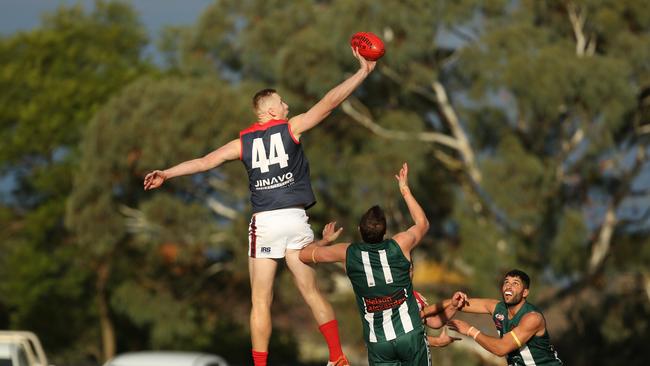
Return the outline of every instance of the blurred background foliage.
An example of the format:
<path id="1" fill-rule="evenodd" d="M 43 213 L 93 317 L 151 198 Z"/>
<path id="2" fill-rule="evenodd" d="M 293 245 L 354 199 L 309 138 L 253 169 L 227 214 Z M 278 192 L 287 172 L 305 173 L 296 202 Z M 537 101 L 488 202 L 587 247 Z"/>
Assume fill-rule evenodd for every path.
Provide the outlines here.
<path id="1" fill-rule="evenodd" d="M 237 162 L 204 174 L 172 180 L 153 193 L 141 190 L 145 173 L 203 155 L 227 142 L 254 120 L 249 98 L 260 88 L 275 87 L 289 103 L 291 115 L 301 113 L 358 67 L 347 43 L 354 31 L 373 31 L 385 40 L 387 51 L 374 73 L 345 104 L 301 140 L 310 159 L 318 204 L 308 211 L 316 233 L 331 219 L 345 227 L 344 240 L 357 240 L 356 221 L 369 205 L 380 204 L 388 211 L 390 234 L 406 227 L 410 219 L 392 178 L 403 160 L 409 162 L 413 189 L 433 223 L 430 232 L 414 255 L 416 288 L 434 302 L 461 288 L 473 296 L 500 298 L 498 287 L 502 273 L 516 266 L 532 275 L 531 301 L 544 309 L 553 342 L 567 365 L 647 365 L 650 310 L 650 171 L 646 157 L 650 122 L 650 8 L 635 0 L 453 0 L 385 2 L 366 0 L 298 1 L 218 0 L 208 7 L 194 26 L 168 28 L 150 40 L 129 2 L 97 1 L 92 9 L 64 7 L 44 16 L 40 28 L 0 37 L 0 173 L 5 186 L 0 201 L 0 327 L 37 332 L 56 365 L 94 365 L 116 353 L 141 349 L 184 349 L 222 354 L 234 364 L 248 364 L 250 344 L 248 330 L 249 292 L 246 251 L 249 209 L 246 173 Z M 271 362 L 295 366 L 324 360 L 328 352 L 286 269 L 277 276 Z M 365 350 L 351 291 L 340 266 L 319 266 L 320 284 L 335 306 L 345 348 L 355 364 L 365 364 Z M 436 364 L 503 365 L 465 340 L 432 352 Z M 157 44 L 162 62 L 144 56 L 144 47 Z M 491 330 L 490 319 L 482 319 L 485 332 Z"/>

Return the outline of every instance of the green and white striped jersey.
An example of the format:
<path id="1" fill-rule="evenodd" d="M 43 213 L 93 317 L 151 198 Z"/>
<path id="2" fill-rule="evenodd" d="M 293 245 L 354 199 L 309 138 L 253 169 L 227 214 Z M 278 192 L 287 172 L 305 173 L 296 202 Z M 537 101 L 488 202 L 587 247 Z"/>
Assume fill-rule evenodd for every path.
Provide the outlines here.
<path id="1" fill-rule="evenodd" d="M 550 342 L 550 338 L 546 330 L 542 336 L 537 336 L 533 335 L 521 348 L 511 352 L 507 355 L 508 366 L 537 366 L 541 365 L 548 366 L 558 366 L 562 365 L 562 361 L 558 358 L 557 354 Z M 508 310 L 504 302 L 500 301 L 496 306 L 492 317 L 500 337 L 502 337 L 518 325 L 524 315 L 530 312 L 536 312 L 543 315 L 541 311 L 533 305 L 527 302 L 519 310 L 512 319 L 508 319 Z"/>
<path id="2" fill-rule="evenodd" d="M 390 341 L 414 330 L 423 330 L 422 322 L 419 316 L 418 304 L 413 294 L 412 283 L 410 275 L 411 263 L 404 255 L 398 244 L 394 240 L 390 239 L 382 242 L 373 244 L 363 243 L 353 243 L 348 247 L 346 257 L 346 270 L 354 290 L 364 330 L 364 340 L 372 343 Z"/>

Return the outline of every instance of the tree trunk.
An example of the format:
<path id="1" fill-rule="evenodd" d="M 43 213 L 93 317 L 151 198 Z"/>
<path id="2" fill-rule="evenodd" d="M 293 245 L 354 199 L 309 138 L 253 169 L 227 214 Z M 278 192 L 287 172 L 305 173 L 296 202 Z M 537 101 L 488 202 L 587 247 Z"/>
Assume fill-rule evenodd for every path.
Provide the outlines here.
<path id="1" fill-rule="evenodd" d="M 116 344 L 115 335 L 115 331 L 109 312 L 108 297 L 106 291 L 107 284 L 110 276 L 110 264 L 105 262 L 99 264 L 96 283 L 97 295 L 97 302 L 101 333 L 103 360 L 104 362 L 109 359 L 115 356 Z"/>

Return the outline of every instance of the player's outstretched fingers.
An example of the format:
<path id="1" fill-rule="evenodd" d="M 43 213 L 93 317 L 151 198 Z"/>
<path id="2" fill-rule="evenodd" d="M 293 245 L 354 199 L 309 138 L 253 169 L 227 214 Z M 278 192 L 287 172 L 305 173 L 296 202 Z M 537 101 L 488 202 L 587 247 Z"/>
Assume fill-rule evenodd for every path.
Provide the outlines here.
<path id="1" fill-rule="evenodd" d="M 325 225 L 322 234 L 323 239 L 330 243 L 334 242 L 339 236 L 341 233 L 343 229 L 342 227 L 337 230 L 336 227 L 336 220 Z"/>

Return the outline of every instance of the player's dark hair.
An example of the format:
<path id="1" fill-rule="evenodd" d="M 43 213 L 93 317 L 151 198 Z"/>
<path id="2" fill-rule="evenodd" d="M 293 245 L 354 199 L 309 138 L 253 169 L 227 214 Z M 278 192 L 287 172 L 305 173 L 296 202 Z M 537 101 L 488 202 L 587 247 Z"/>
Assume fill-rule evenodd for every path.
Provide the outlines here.
<path id="1" fill-rule="evenodd" d="M 270 88 L 266 88 L 259 91 L 253 96 L 252 102 L 254 110 L 257 111 L 257 110 L 262 99 L 278 92 L 274 89 Z"/>
<path id="2" fill-rule="evenodd" d="M 367 243 L 378 243 L 382 241 L 386 232 L 386 219 L 383 211 L 379 206 L 375 205 L 368 210 L 362 217 L 359 224 L 360 233 L 363 241 Z"/>
<path id="3" fill-rule="evenodd" d="M 530 278 L 526 273 L 522 271 L 517 269 L 513 269 L 506 273 L 503 278 L 505 280 L 506 277 L 516 277 L 520 279 L 523 283 L 524 284 L 524 288 L 528 289 L 530 285 Z"/>

